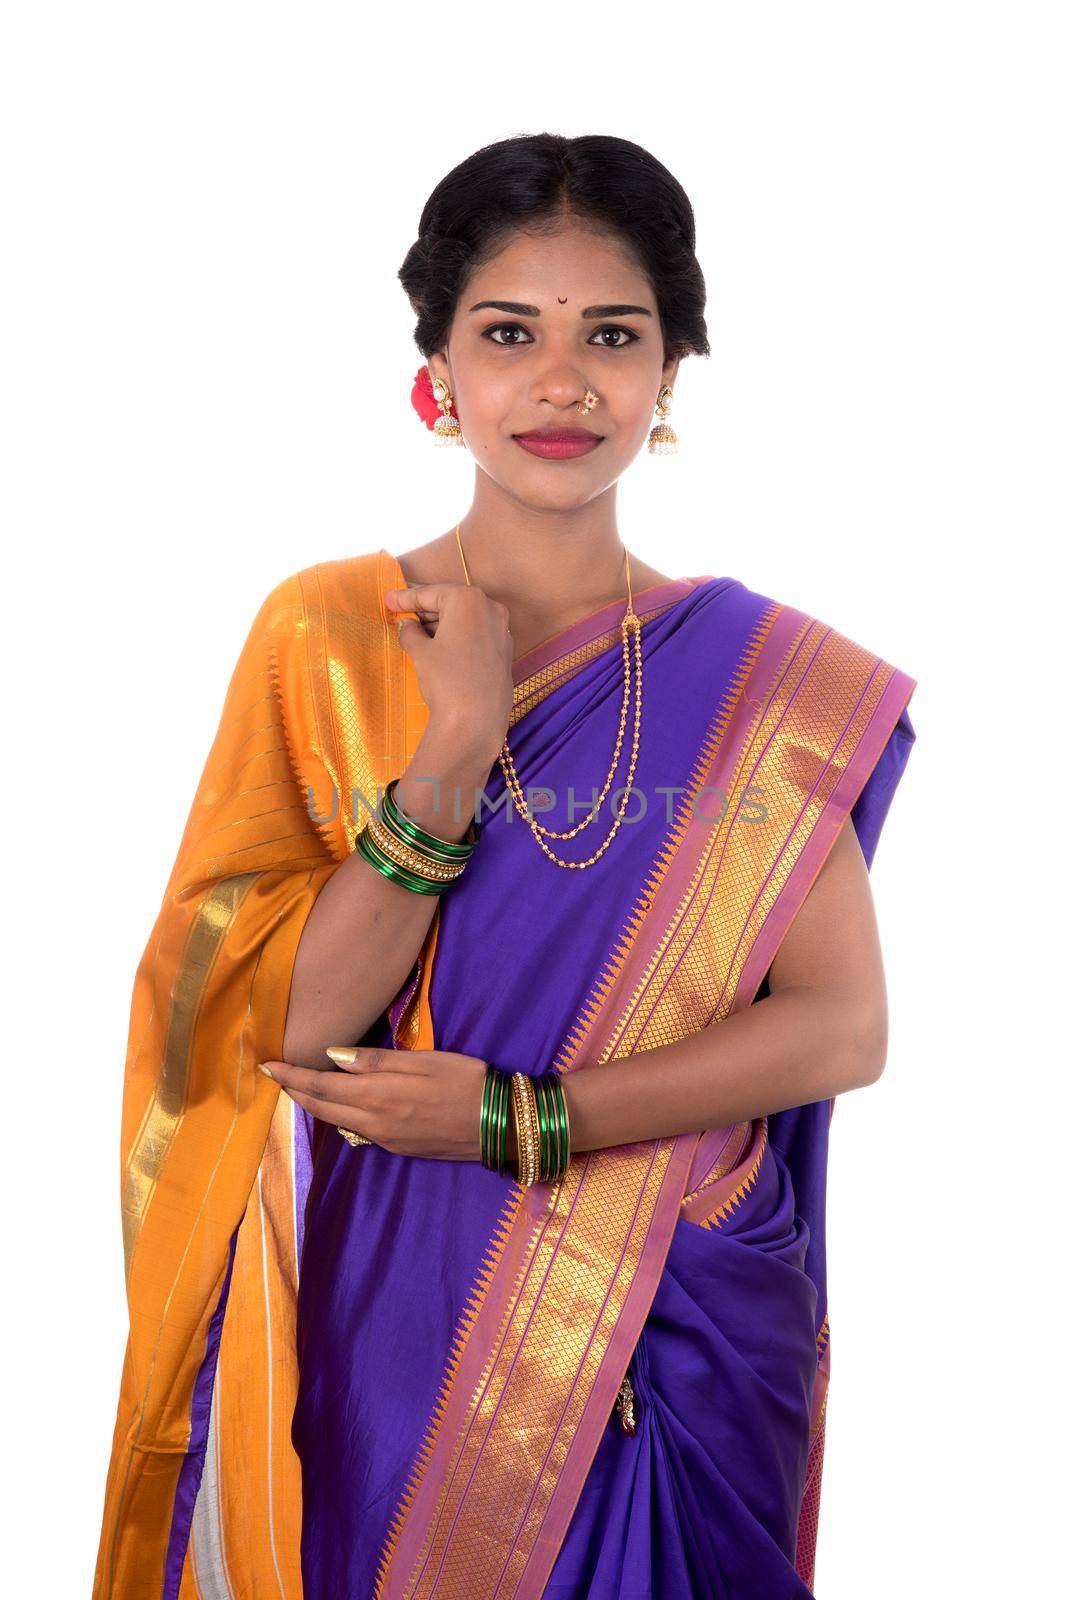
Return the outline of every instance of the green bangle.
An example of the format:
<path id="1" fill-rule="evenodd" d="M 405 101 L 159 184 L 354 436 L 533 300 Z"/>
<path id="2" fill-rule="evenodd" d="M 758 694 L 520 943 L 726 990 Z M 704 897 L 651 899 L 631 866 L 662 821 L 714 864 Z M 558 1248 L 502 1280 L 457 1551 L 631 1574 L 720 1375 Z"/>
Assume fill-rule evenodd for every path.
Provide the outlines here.
<path id="1" fill-rule="evenodd" d="M 545 1100 L 538 1077 L 530 1074 L 530 1080 L 534 1101 L 538 1132 L 538 1168 L 533 1181 L 543 1182 L 548 1159 L 548 1135 Z"/>
<path id="2" fill-rule="evenodd" d="M 482 1093 L 480 1125 L 480 1156 L 481 1162 L 484 1166 L 489 1167 L 489 1151 L 488 1134 L 490 1123 L 490 1101 L 493 1084 L 491 1074 L 493 1069 L 487 1064 Z"/>
<path id="3" fill-rule="evenodd" d="M 551 1141 L 549 1117 L 549 1101 L 544 1077 L 532 1077 L 531 1081 L 534 1092 L 538 1119 L 540 1154 L 539 1170 L 536 1182 L 544 1182 L 551 1181 L 550 1175 L 555 1165 L 555 1149 Z"/>
<path id="4" fill-rule="evenodd" d="M 436 883 L 417 876 L 402 865 L 392 860 L 376 845 L 366 826 L 356 836 L 354 847 L 382 875 L 417 893 L 441 895 L 452 885 L 447 882 Z"/>
<path id="5" fill-rule="evenodd" d="M 554 1085 L 550 1074 L 544 1089 L 547 1111 L 547 1119 L 549 1127 L 550 1157 L 546 1181 L 556 1182 L 562 1174 L 561 1158 L 562 1154 L 562 1130 L 560 1126 L 559 1113 Z"/>
<path id="6" fill-rule="evenodd" d="M 482 1163 L 489 1169 L 503 1174 L 505 1169 L 508 1092 L 508 1082 L 505 1074 L 488 1062 L 483 1090 L 483 1105 L 480 1146 Z"/>
<path id="7" fill-rule="evenodd" d="M 496 1068 L 498 1081 L 497 1121 L 495 1125 L 495 1169 L 502 1175 L 507 1175 L 507 1140 L 508 1114 L 510 1103 L 510 1080 L 504 1072 Z"/>
<path id="8" fill-rule="evenodd" d="M 483 1147 L 483 1163 L 489 1170 L 496 1171 L 497 1131 L 497 1111 L 499 1095 L 499 1076 L 495 1067 L 487 1063 L 484 1091 L 485 1123 L 485 1135 Z"/>
<path id="9" fill-rule="evenodd" d="M 540 1169 L 536 1182 L 557 1182 L 566 1172 L 570 1157 L 568 1120 L 561 1075 L 557 1069 L 551 1068 L 543 1074 L 529 1079 L 535 1096 L 541 1152 Z M 484 1166 L 503 1175 L 509 1174 L 507 1140 L 512 1094 L 511 1075 L 487 1062 L 482 1095 L 480 1123 L 480 1158 Z"/>
<path id="10" fill-rule="evenodd" d="M 452 861 L 465 860 L 469 857 L 480 834 L 480 828 L 473 819 L 462 841 L 444 840 L 430 833 L 401 810 L 395 799 L 394 790 L 399 779 L 393 778 L 387 785 L 383 795 L 382 808 L 383 820 L 388 821 L 399 835 L 426 853 L 439 859 Z"/>
<path id="11" fill-rule="evenodd" d="M 570 1161 L 570 1130 L 561 1074 L 557 1069 L 552 1068 L 549 1075 L 549 1089 L 554 1103 L 558 1154 L 557 1179 L 565 1174 Z"/>

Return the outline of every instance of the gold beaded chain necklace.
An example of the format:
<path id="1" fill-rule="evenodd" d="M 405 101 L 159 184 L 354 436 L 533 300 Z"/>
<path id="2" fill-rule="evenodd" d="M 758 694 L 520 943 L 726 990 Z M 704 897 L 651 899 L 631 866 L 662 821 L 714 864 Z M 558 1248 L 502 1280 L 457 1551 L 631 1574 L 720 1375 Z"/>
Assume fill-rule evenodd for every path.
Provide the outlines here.
<path id="1" fill-rule="evenodd" d="M 640 732 L 642 674 L 641 623 L 633 608 L 629 563 L 629 552 L 625 551 L 627 586 L 627 608 L 622 620 L 622 641 L 624 684 L 621 718 L 610 769 L 599 796 L 588 816 L 575 827 L 567 831 L 555 831 L 544 826 L 529 811 L 519 784 L 506 735 L 500 756 L 502 769 L 518 810 L 528 823 L 536 841 L 547 856 L 558 866 L 568 869 L 584 869 L 593 864 L 605 851 L 618 830 L 626 810 L 637 760 Z M 629 770 L 621 804 L 610 831 L 596 852 L 585 861 L 568 861 L 558 857 L 545 842 L 545 838 L 571 839 L 593 821 L 608 792 L 619 760 L 629 704 L 631 671 L 627 640 L 632 633 L 635 639 L 636 662 L 635 679 L 635 719 Z M 471 584 L 461 542 L 458 522 L 455 534 L 466 583 Z"/>

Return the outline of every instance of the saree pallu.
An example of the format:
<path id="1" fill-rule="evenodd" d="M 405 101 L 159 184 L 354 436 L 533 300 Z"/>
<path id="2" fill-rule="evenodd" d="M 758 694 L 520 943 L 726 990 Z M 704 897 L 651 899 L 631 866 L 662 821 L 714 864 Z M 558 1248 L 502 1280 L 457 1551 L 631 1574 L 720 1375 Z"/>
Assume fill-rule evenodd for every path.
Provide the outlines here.
<path id="1" fill-rule="evenodd" d="M 813 1575 L 830 1353 L 823 1210 L 831 1100 L 697 1134 L 577 1154 L 560 1182 L 526 1189 L 476 1164 L 422 1160 L 349 1145 L 255 1070 L 257 1061 L 280 1056 L 293 960 L 307 914 L 384 784 L 408 763 L 427 713 L 381 598 L 404 574 L 383 550 L 296 573 L 265 600 L 241 656 L 159 916 L 134 982 L 121 1152 L 130 1325 L 94 1587 L 97 1596 L 517 1597 L 809 1596 Z M 364 1041 L 470 1052 L 511 1071 L 595 1069 L 702 1029 L 763 996 L 775 952 L 848 814 L 869 864 L 914 735 L 906 710 L 916 681 L 824 624 L 724 577 L 665 583 L 634 597 L 643 622 L 643 731 L 628 813 L 603 857 L 581 873 L 554 866 L 509 808 L 495 767 L 479 847 L 461 880 L 441 900 L 408 981 Z M 548 788 L 545 825 L 566 829 L 569 786 L 581 808 L 600 790 L 619 720 L 621 601 L 555 636 L 514 664 L 515 702 L 508 738 L 524 788 Z M 584 860 L 612 825 L 608 810 L 556 853 Z"/>

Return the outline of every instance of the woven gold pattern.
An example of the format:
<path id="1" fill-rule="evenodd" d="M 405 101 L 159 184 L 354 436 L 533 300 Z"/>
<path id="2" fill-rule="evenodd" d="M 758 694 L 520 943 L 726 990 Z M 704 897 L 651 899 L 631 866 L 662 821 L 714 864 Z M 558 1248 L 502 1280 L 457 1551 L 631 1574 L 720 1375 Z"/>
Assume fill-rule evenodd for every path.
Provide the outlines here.
<path id="1" fill-rule="evenodd" d="M 434 1520 L 425 1571 L 432 1575 L 443 1564 L 436 1581 L 407 1585 L 397 1594 L 463 1597 L 492 1592 L 500 1580 L 503 1594 L 512 1592 L 543 1518 L 626 1296 L 638 1254 L 631 1235 L 644 1239 L 671 1150 L 661 1142 L 650 1160 L 643 1145 L 634 1158 L 616 1150 L 617 1163 L 573 1160 L 539 1236 L 518 1305 L 509 1308 L 522 1327 L 506 1336 L 499 1357 L 477 1396 L 469 1429 L 447 1473 L 443 1512 Z M 479 1491 L 460 1504 L 471 1471 L 478 1471 Z M 571 1405 L 561 1408 L 556 1397 L 576 1383 Z M 581 1251 L 568 1241 L 572 1234 L 583 1238 Z M 550 1415 L 560 1431 L 544 1426 Z M 452 1523 L 458 1516 L 463 1536 Z"/>

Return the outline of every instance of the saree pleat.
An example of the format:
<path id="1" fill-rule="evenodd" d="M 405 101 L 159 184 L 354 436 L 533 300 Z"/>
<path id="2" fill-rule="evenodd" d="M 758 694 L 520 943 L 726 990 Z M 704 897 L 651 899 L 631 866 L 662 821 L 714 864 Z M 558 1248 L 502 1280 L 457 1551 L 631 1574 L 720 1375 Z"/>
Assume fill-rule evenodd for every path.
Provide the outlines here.
<path id="1" fill-rule="evenodd" d="M 239 662 L 159 918 L 134 984 L 121 1151 L 131 1321 L 93 1594 L 103 1596 L 509 1597 L 808 1596 L 813 1579 L 830 1352 L 823 1209 L 831 1100 L 706 1133 L 579 1154 L 559 1183 L 525 1190 L 474 1163 L 420 1161 L 346 1143 L 254 1070 L 281 1051 L 293 958 L 310 905 L 355 838 L 355 789 L 370 800 L 410 759 L 427 720 L 410 662 L 397 644 L 380 596 L 404 574 L 381 552 L 303 570 L 267 597 Z M 567 873 L 546 861 L 520 819 L 492 811 L 467 873 L 440 903 L 412 974 L 365 1040 L 481 1055 L 507 1070 L 610 1070 L 610 1060 L 680 1038 L 760 999 L 774 954 L 848 814 L 869 864 L 914 735 L 905 709 L 915 681 L 833 630 L 726 577 L 668 582 L 639 596 L 646 674 L 637 785 L 647 795 L 591 870 Z M 518 663 L 510 741 L 523 784 L 596 795 L 615 736 L 621 684 L 619 603 L 556 636 Z M 633 1386 L 637 1431 L 620 1426 L 623 1379 Z M 612 815 L 576 838 L 584 858 Z M 561 802 L 541 815 L 550 827 L 571 826 Z M 496 769 L 489 802 L 506 798 Z"/>

